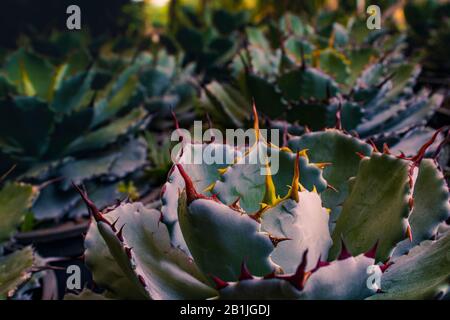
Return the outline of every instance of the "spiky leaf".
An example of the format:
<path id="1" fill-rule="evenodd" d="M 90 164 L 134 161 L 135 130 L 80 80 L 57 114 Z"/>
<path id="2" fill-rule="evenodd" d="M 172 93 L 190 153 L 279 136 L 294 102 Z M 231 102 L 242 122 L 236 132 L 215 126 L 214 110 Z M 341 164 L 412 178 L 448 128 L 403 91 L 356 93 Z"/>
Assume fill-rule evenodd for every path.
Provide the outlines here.
<path id="1" fill-rule="evenodd" d="M 218 277 L 226 281 L 232 281 L 238 279 L 242 262 L 246 262 L 251 272 L 257 275 L 263 275 L 269 273 L 275 269 L 276 265 L 268 258 L 274 247 L 267 235 L 259 232 L 259 224 L 250 217 L 214 200 L 200 199 L 195 200 L 191 203 L 187 203 L 186 193 L 183 193 L 180 199 L 179 215 L 181 230 L 188 246 L 197 264 L 205 274 Z"/>
<path id="2" fill-rule="evenodd" d="M 366 252 L 378 242 L 377 261 L 385 261 L 391 253 L 396 243 L 405 238 L 407 225 L 407 218 L 409 214 L 409 198 L 413 195 L 409 185 L 409 162 L 384 154 L 375 153 L 370 157 L 362 158 L 358 172 L 352 183 L 352 187 L 348 196 L 343 205 L 342 210 L 333 233 L 333 246 L 330 252 L 330 257 L 336 257 L 341 248 L 341 236 L 351 252 L 354 255 Z"/>
<path id="3" fill-rule="evenodd" d="M 18 286 L 28 279 L 29 279 L 31 275 L 30 270 L 32 267 L 34 262 L 33 251 L 31 247 L 27 247 L 23 249 L 10 254 L 6 256 L 0 257 L 0 300 L 8 298 L 12 296 L 16 290 Z"/>
<path id="4" fill-rule="evenodd" d="M 381 283 L 382 293 L 375 295 L 370 299 L 432 299 L 446 294 L 449 290 L 450 268 L 450 259 L 449 255 L 450 249 L 450 232 L 437 241 L 426 241 L 415 247 L 406 255 L 397 260 L 383 275 Z"/>
<path id="5" fill-rule="evenodd" d="M 8 239 L 14 233 L 28 211 L 32 204 L 32 202 L 35 198 L 37 194 L 37 189 L 30 185 L 19 183 L 7 183 L 0 191 L 0 243 Z"/>

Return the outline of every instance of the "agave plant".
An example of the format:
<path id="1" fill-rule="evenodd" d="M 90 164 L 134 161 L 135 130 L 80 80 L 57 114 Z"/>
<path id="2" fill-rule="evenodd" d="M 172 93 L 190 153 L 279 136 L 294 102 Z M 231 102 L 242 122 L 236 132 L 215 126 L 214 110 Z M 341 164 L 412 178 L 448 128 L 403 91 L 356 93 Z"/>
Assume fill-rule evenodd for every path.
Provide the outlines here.
<path id="1" fill-rule="evenodd" d="M 145 145 L 131 141 L 126 148 L 133 152 L 123 155 L 123 148 L 107 148 L 117 141 L 136 131 L 146 119 L 146 112 L 141 108 L 135 108 L 127 112 L 121 117 L 116 117 L 120 109 L 124 110 L 134 91 L 122 74 L 116 85 L 107 87 L 99 94 L 97 104 L 95 93 L 99 84 L 100 74 L 93 68 L 79 72 L 74 75 L 64 74 L 70 70 L 68 63 L 55 67 L 31 52 L 21 50 L 8 57 L 4 68 L 6 76 L 13 89 L 1 97 L 1 151 L 4 164 L 16 163 L 20 179 L 41 183 L 61 176 L 77 180 L 86 180 L 106 174 L 111 166 L 120 161 L 128 161 L 132 165 L 131 170 L 135 170 L 145 159 Z M 67 193 L 68 188 L 63 183 L 53 185 L 43 191 L 33 210 L 39 219 L 61 217 L 69 208 L 73 208 L 74 197 Z M 110 170 L 109 180 L 126 175 L 129 171 L 122 166 L 115 170 Z M 97 159 L 92 158 L 92 152 L 97 152 Z M 104 149 L 103 155 L 98 153 Z M 72 202 L 68 201 L 71 196 Z"/>
<path id="2" fill-rule="evenodd" d="M 163 44 L 169 49 L 174 52 L 179 51 L 184 64 L 195 63 L 195 71 L 200 74 L 204 80 L 222 78 L 227 78 L 227 74 L 226 70 L 240 46 L 243 39 L 240 35 L 240 31 L 249 23 L 249 12 L 242 10 L 227 10 L 222 8 L 202 7 L 196 13 L 192 7 L 179 5 L 176 1 L 172 1 L 170 9 L 170 19 L 167 32 L 162 35 L 161 39 Z"/>
<path id="3" fill-rule="evenodd" d="M 39 191 L 37 187 L 21 183 L 8 181 L 3 182 L 4 175 L 0 180 L 2 183 L 0 190 L 0 269 L 0 300 L 14 298 L 19 288 L 23 287 L 33 276 L 33 272 L 40 268 L 43 262 L 34 252 L 31 246 L 21 248 L 14 244 L 13 237 L 29 210 Z"/>
<path id="4" fill-rule="evenodd" d="M 417 49 L 422 50 L 422 62 L 424 66 L 424 71 L 422 75 L 423 80 L 434 86 L 445 86 L 450 68 L 448 61 L 442 57 L 448 56 L 449 48 L 447 39 L 449 39 L 449 25 L 450 3 L 432 0 L 424 1 L 410 1 L 405 4 L 404 11 L 406 21 L 409 27 L 408 33 L 411 51 Z"/>
<path id="5" fill-rule="evenodd" d="M 316 30 L 295 15 L 287 14 L 278 22 L 245 29 L 249 44 L 240 51 L 234 60 L 232 70 L 235 80 L 227 83 L 214 81 L 205 86 L 202 96 L 202 107 L 218 119 L 223 118 L 237 126 L 241 126 L 250 115 L 249 102 L 254 99 L 262 113 L 268 117 L 274 126 L 287 128 L 290 133 L 297 134 L 309 129 L 318 130 L 333 126 L 339 111 L 343 128 L 364 139 L 373 139 L 379 146 L 388 141 L 394 151 L 401 151 L 411 156 L 435 131 L 425 125 L 443 101 L 442 93 L 433 93 L 426 89 L 414 92 L 413 88 L 421 68 L 415 61 L 406 59 L 403 53 L 405 43 L 403 34 L 390 34 L 387 30 L 369 31 L 359 18 L 350 19 L 347 27 L 335 22 Z M 304 128 L 295 129 L 294 123 Z"/>
<path id="6" fill-rule="evenodd" d="M 93 218 L 85 240 L 87 265 L 92 272 L 95 283 L 104 289 L 103 297 L 118 299 L 365 299 L 416 299 L 441 297 L 448 292 L 450 235 L 445 221 L 450 215 L 448 187 L 434 159 L 424 158 L 425 152 L 437 135 L 420 148 L 415 156 L 393 155 L 388 148 L 380 152 L 367 143 L 338 129 L 311 132 L 289 140 L 287 146 L 279 147 L 264 138 L 255 122 L 255 144 L 242 149 L 213 141 L 205 144 L 183 140 L 181 150 L 162 190 L 160 210 L 150 209 L 139 203 L 124 203 L 100 211 L 83 188 L 77 187 Z M 197 152 L 212 155 L 228 155 L 234 160 L 232 164 L 194 164 L 190 159 Z M 268 169 L 268 156 L 255 163 L 249 161 L 260 153 L 279 156 L 279 172 L 262 176 L 261 169 Z M 381 288 L 368 285 L 368 268 L 374 269 L 381 278 Z M 86 289 L 79 298 L 88 298 L 92 295 Z"/>
<path id="7" fill-rule="evenodd" d="M 65 216 L 76 217 L 85 214 L 84 206 L 70 185 L 70 181 L 86 184 L 92 188 L 99 186 L 93 196 L 98 203 L 106 203 L 112 198 L 119 198 L 125 196 L 119 192 L 120 180 L 139 180 L 141 174 L 138 170 L 147 164 L 147 144 L 141 133 L 151 118 L 158 114 L 159 120 L 173 108 L 184 110 L 196 93 L 195 81 L 190 77 L 189 68 L 181 70 L 173 57 L 162 51 L 153 54 L 143 51 L 132 59 L 125 55 L 120 64 L 128 64 L 113 76 L 109 71 L 108 61 L 117 65 L 117 56 L 108 55 L 103 47 L 104 58 L 85 69 L 79 58 L 69 55 L 63 64 L 54 65 L 31 50 L 22 49 L 9 55 L 6 59 L 0 79 L 4 84 L 0 93 L 0 156 L 2 160 L 2 169 L 17 163 L 16 173 L 20 180 L 41 184 L 53 181 L 40 195 L 33 208 L 36 219 L 59 219 Z M 139 191 L 144 192 L 148 188 L 144 187 Z"/>

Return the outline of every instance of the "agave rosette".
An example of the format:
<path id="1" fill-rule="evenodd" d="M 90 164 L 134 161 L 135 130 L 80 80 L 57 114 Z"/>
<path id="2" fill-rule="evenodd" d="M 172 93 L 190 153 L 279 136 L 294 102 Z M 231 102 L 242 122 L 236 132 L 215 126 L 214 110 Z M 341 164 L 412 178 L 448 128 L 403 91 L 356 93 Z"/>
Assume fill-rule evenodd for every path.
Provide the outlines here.
<path id="1" fill-rule="evenodd" d="M 387 30 L 368 30 L 361 19 L 351 17 L 346 26 L 334 23 L 317 31 L 294 14 L 286 14 L 279 22 L 246 29 L 248 45 L 237 54 L 231 68 L 234 79 L 228 82 L 214 80 L 205 86 L 201 100 L 202 107 L 219 119 L 223 119 L 239 127 L 249 115 L 248 102 L 254 99 L 260 110 L 274 127 L 285 128 L 292 134 L 299 134 L 309 129 L 320 130 L 334 125 L 336 112 L 341 110 L 342 128 L 365 139 L 373 139 L 379 146 L 388 141 L 394 152 L 402 151 L 408 155 L 413 155 L 417 149 L 433 135 L 434 129 L 427 127 L 427 123 L 441 105 L 444 97 L 442 93 L 421 89 L 416 92 L 414 87 L 422 67 L 413 59 L 407 59 L 403 52 L 406 44 L 404 34 L 390 34 Z M 429 151 L 435 149 L 437 142 Z"/>
<path id="2" fill-rule="evenodd" d="M 258 133 L 252 147 L 241 150 L 214 142 L 204 144 L 184 141 L 182 150 L 170 173 L 161 195 L 162 210 L 149 209 L 138 203 L 123 203 L 100 211 L 89 198 L 85 190 L 77 188 L 93 216 L 93 222 L 86 237 L 86 263 L 93 273 L 94 281 L 103 288 L 107 298 L 156 299 L 324 299 L 433 298 L 445 295 L 448 289 L 450 235 L 442 227 L 450 214 L 448 187 L 434 159 L 424 159 L 425 152 L 437 136 L 438 132 L 412 157 L 393 155 L 387 147 L 381 152 L 365 142 L 338 129 L 329 129 L 302 135 L 288 141 L 288 145 L 280 148 L 268 142 Z M 212 154 L 229 152 L 235 159 L 231 165 L 193 164 L 186 155 L 196 149 Z M 268 167 L 268 157 L 255 164 L 247 161 L 259 148 L 279 155 L 280 169 L 276 174 L 261 175 L 261 170 Z M 381 275 L 381 289 L 368 285 L 368 267 Z"/>
<path id="3" fill-rule="evenodd" d="M 147 163 L 147 143 L 140 135 L 155 114 L 160 115 L 156 122 L 164 124 L 164 115 L 170 114 L 170 108 L 186 111 L 196 93 L 195 83 L 189 67 L 181 70 L 174 57 L 161 50 L 152 55 L 144 51 L 134 57 L 123 57 L 122 67 L 117 67 L 115 76 L 106 71 L 105 64 L 119 58 L 106 55 L 100 60 L 87 65 L 92 57 L 84 57 L 85 61 L 75 54 L 70 55 L 57 64 L 28 49 L 21 49 L 6 56 L 2 78 L 8 86 L 0 93 L 1 137 L 0 147 L 1 169 L 5 170 L 13 164 L 18 164 L 14 173 L 20 180 L 49 186 L 43 189 L 33 208 L 33 212 L 38 220 L 69 218 L 78 217 L 85 214 L 84 206 L 69 182 L 82 183 L 98 190 L 91 196 L 102 207 L 112 199 L 124 197 L 119 188 L 121 181 L 135 181 L 141 194 L 149 189 L 138 183 L 143 174 L 141 170 Z"/>

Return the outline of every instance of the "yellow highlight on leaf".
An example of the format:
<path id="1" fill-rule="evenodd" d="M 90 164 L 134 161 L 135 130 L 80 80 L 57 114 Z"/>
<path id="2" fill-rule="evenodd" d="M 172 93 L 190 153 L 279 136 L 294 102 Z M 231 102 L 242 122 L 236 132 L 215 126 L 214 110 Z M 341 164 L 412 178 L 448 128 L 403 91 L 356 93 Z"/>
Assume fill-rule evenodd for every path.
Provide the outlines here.
<path id="1" fill-rule="evenodd" d="M 36 95 L 36 91 L 31 81 L 27 72 L 23 61 L 21 61 L 20 64 L 20 71 L 22 84 L 25 96 L 34 96 Z"/>

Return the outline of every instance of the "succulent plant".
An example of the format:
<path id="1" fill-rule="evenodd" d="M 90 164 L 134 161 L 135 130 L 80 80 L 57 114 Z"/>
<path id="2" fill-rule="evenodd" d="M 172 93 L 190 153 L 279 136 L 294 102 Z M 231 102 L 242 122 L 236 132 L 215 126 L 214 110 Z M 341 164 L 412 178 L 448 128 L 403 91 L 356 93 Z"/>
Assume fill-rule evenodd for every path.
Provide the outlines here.
<path id="1" fill-rule="evenodd" d="M 448 74 L 450 70 L 450 66 L 446 57 L 449 53 L 448 39 L 450 38 L 449 27 L 450 4 L 446 2 L 432 0 L 418 1 L 413 1 L 405 2 L 404 15 L 409 27 L 408 32 L 409 48 L 411 51 L 419 51 L 422 59 L 421 63 L 424 65 L 424 71 L 421 76 L 421 80 L 435 87 L 445 87 L 448 80 Z"/>
<path id="2" fill-rule="evenodd" d="M 424 89 L 413 91 L 421 67 L 413 59 L 407 60 L 403 52 L 406 43 L 402 34 L 391 35 L 387 30 L 369 31 L 359 18 L 350 18 L 347 27 L 335 22 L 317 31 L 297 16 L 286 14 L 276 23 L 264 24 L 260 27 L 249 27 L 245 30 L 249 44 L 236 55 L 232 69 L 234 80 L 226 82 L 212 81 L 204 87 L 201 106 L 218 120 L 222 118 L 236 126 L 241 126 L 250 115 L 249 103 L 254 99 L 260 110 L 275 127 L 287 129 L 290 134 L 297 134 L 309 129 L 318 130 L 333 126 L 336 121 L 336 113 L 340 116 L 343 129 L 365 139 L 372 139 L 380 147 L 385 141 L 395 150 L 410 155 L 433 135 L 434 130 L 426 126 L 428 121 L 443 102 L 444 95 Z M 433 151 L 438 143 L 428 150 Z"/>
<path id="3" fill-rule="evenodd" d="M 105 290 L 104 297 L 116 299 L 338 299 L 417 299 L 441 297 L 448 292 L 450 235 L 443 226 L 450 215 L 448 187 L 434 159 L 424 157 L 426 150 L 438 136 L 438 132 L 420 148 L 415 156 L 395 155 L 387 148 L 380 152 L 367 143 L 338 129 L 310 132 L 289 140 L 287 146 L 279 147 L 265 139 L 255 121 L 255 144 L 242 149 L 213 141 L 205 144 L 183 140 L 181 150 L 163 188 L 161 210 L 147 208 L 140 203 L 123 203 L 100 211 L 85 190 L 77 187 L 93 218 L 85 242 L 85 257 L 95 282 Z M 234 164 L 193 164 L 191 156 L 196 152 L 212 155 L 230 155 Z M 278 156 L 280 165 L 277 173 L 262 175 L 261 169 L 267 170 L 269 157 L 260 158 L 258 162 L 248 161 L 264 150 Z M 368 268 L 374 269 L 381 277 L 381 288 L 368 286 Z"/>
<path id="4" fill-rule="evenodd" d="M 226 10 L 222 8 L 203 7 L 199 9 L 199 12 L 195 12 L 193 8 L 181 5 L 175 1 L 171 3 L 170 14 L 170 20 L 167 32 L 163 33 L 161 37 L 161 41 L 167 48 L 173 52 L 179 52 L 184 65 L 191 63 L 195 63 L 195 69 L 196 73 L 200 74 L 205 81 L 218 78 L 227 78 L 226 68 L 231 62 L 233 57 L 241 45 L 242 38 L 240 36 L 240 32 L 248 22 L 249 18 L 249 13 L 244 10 Z"/>
<path id="5" fill-rule="evenodd" d="M 71 218 L 86 214 L 84 207 L 76 193 L 70 186 L 70 182 L 83 183 L 98 190 L 92 197 L 100 204 L 106 204 L 110 199 L 123 197 L 119 190 L 121 180 L 138 180 L 143 175 L 138 171 L 147 164 L 147 142 L 140 135 L 151 117 L 164 128 L 164 120 L 173 108 L 189 115 L 190 103 L 197 93 L 195 81 L 190 75 L 192 68 L 181 69 L 173 57 L 161 50 L 153 54 L 143 51 L 133 58 L 126 55 L 119 62 L 117 55 L 107 54 L 107 48 L 101 48 L 102 58 L 86 68 L 75 53 L 67 56 L 62 64 L 55 65 L 30 50 L 22 49 L 9 55 L 5 60 L 4 73 L 0 77 L 0 111 L 0 147 L 1 169 L 5 170 L 13 164 L 18 164 L 15 173 L 18 179 L 36 184 L 47 184 L 53 182 L 43 189 L 33 208 L 37 220 Z M 112 75 L 108 64 L 123 65 Z M 144 193 L 149 187 L 139 185 L 140 191 Z"/>
<path id="6" fill-rule="evenodd" d="M 120 74 L 113 85 L 107 85 L 99 70 L 91 67 L 85 71 L 73 71 L 73 65 L 69 62 L 56 66 L 31 51 L 22 49 L 8 56 L 4 66 L 5 78 L 12 87 L 0 97 L 1 128 L 1 145 L 2 165 L 18 164 L 14 173 L 19 179 L 40 184 L 62 177 L 77 180 L 87 181 L 106 174 L 111 182 L 116 177 L 123 177 L 131 171 L 136 170 L 145 160 L 145 143 L 132 139 L 132 135 L 145 121 L 146 113 L 142 108 L 126 109 L 135 91 L 136 84 L 130 80 L 132 67 Z M 63 182 L 54 184 L 43 190 L 35 204 L 33 211 L 37 219 L 60 218 L 77 202 Z M 120 139 L 134 140 L 121 147 L 110 147 Z M 114 196 L 110 191 L 107 197 Z"/>
<path id="7" fill-rule="evenodd" d="M 14 244 L 13 237 L 29 210 L 38 193 L 38 189 L 30 185 L 9 181 L 5 182 L 0 178 L 2 185 L 0 189 L 0 286 L 0 300 L 13 298 L 17 290 L 32 277 L 34 269 L 40 265 L 40 260 L 34 252 L 31 246 L 24 247 L 20 248 Z"/>

